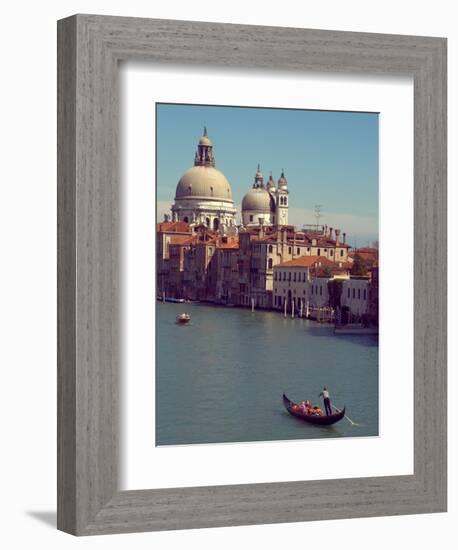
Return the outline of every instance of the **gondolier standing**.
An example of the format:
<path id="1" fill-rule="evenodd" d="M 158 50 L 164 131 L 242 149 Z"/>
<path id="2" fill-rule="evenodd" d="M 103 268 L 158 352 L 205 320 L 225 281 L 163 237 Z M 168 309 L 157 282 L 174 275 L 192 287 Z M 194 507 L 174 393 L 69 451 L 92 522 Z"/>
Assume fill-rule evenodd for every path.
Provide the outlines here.
<path id="1" fill-rule="evenodd" d="M 326 415 L 330 415 L 333 413 L 332 412 L 329 393 L 326 387 L 323 387 L 323 391 L 318 395 L 323 398 Z"/>

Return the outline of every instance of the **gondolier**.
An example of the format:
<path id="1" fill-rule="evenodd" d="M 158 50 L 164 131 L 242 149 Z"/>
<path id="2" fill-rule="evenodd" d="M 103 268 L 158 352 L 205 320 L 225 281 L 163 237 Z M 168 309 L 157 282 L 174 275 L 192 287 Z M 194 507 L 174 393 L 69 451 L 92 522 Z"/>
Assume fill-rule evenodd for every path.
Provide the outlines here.
<path id="1" fill-rule="evenodd" d="M 329 393 L 326 387 L 324 387 L 322 391 L 318 396 L 323 397 L 324 406 L 325 406 L 326 415 L 332 415 L 332 412 L 330 398 Z"/>

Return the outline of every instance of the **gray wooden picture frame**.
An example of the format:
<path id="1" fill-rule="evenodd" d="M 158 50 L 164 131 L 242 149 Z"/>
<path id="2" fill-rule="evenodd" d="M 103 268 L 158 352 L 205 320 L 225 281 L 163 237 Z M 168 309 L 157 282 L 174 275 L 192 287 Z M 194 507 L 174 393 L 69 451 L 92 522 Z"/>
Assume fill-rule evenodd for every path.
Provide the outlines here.
<path id="1" fill-rule="evenodd" d="M 361 33 L 86 15 L 77 15 L 58 21 L 58 529 L 78 535 L 195 528 L 446 511 L 446 172 L 446 39 L 442 38 Z M 130 491 L 118 490 L 119 271 L 118 68 L 119 60 L 142 60 L 171 64 L 204 64 L 213 66 L 268 68 L 272 70 L 354 72 L 413 76 L 414 84 L 414 475 Z"/>

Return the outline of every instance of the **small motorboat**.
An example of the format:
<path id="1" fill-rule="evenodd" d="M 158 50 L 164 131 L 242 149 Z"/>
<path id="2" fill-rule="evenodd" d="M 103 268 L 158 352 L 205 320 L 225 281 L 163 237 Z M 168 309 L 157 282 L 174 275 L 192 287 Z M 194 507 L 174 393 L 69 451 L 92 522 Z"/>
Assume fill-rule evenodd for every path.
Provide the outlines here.
<path id="1" fill-rule="evenodd" d="M 189 323 L 190 319 L 191 319 L 189 314 L 185 313 L 181 313 L 183 314 L 178 315 L 176 319 L 177 324 L 185 324 Z"/>
<path id="2" fill-rule="evenodd" d="M 324 416 L 305 414 L 307 413 L 302 412 L 296 404 L 290 400 L 288 398 L 284 393 L 283 398 L 284 405 L 287 411 L 293 416 L 300 419 L 313 424 L 322 425 L 331 425 L 341 420 L 345 415 L 345 407 L 340 411 L 331 415 L 322 415 Z"/>

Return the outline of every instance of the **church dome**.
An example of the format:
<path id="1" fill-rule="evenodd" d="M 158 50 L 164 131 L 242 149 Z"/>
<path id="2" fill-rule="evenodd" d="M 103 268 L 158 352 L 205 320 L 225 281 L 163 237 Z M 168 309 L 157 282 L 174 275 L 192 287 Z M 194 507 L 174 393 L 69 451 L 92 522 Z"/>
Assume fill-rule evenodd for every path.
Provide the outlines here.
<path id="1" fill-rule="evenodd" d="M 186 171 L 178 182 L 175 199 L 190 198 L 194 198 L 198 197 L 207 199 L 216 199 L 232 201 L 232 194 L 230 185 L 227 179 L 222 172 L 211 166 L 194 166 Z"/>
<path id="2" fill-rule="evenodd" d="M 275 208 L 274 204 L 273 199 L 269 193 L 263 188 L 253 188 L 243 197 L 242 204 L 242 211 L 247 211 L 264 212 L 268 213 L 273 212 Z"/>

